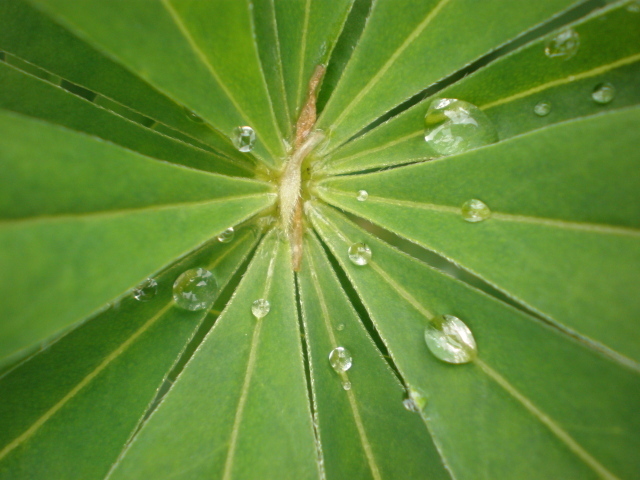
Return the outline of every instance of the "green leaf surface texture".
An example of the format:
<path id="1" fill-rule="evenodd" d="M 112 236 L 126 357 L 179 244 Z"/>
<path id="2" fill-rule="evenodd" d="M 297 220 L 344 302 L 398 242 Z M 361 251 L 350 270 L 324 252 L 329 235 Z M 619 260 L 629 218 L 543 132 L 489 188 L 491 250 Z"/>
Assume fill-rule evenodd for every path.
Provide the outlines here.
<path id="1" fill-rule="evenodd" d="M 633 0 L 139 0 L 7 0 L 0 2 L 0 404 L 0 480 L 266 480 L 444 480 L 636 480 L 640 471 L 640 295 L 640 2 Z M 201 275 L 189 285 L 184 273 Z"/>

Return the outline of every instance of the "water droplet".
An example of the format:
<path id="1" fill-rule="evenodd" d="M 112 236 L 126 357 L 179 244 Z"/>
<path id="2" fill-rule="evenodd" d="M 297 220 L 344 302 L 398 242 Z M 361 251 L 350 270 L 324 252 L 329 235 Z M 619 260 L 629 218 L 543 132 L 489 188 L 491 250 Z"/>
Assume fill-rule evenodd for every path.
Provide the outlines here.
<path id="1" fill-rule="evenodd" d="M 252 127 L 247 126 L 240 126 L 235 129 L 233 139 L 235 145 L 238 150 L 242 152 L 248 152 L 252 150 L 254 146 L 256 138 L 256 135 Z"/>
<path id="2" fill-rule="evenodd" d="M 346 391 L 350 390 L 352 386 L 351 382 L 347 381 L 343 381 L 345 382 L 342 382 L 342 386 L 345 391 Z"/>
<path id="3" fill-rule="evenodd" d="M 372 253 L 370 249 L 366 244 L 362 243 L 355 243 L 349 247 L 348 252 L 349 259 L 356 265 L 363 266 L 367 264 L 372 257 Z"/>
<path id="4" fill-rule="evenodd" d="M 549 114 L 551 110 L 551 104 L 546 102 L 540 102 L 535 105 L 534 109 L 534 113 L 539 116 L 541 117 L 545 116 Z"/>
<path id="5" fill-rule="evenodd" d="M 614 99 L 616 91 L 614 86 L 609 83 L 599 83 L 594 89 L 592 93 L 592 98 L 596 103 L 601 104 L 608 104 Z"/>
<path id="6" fill-rule="evenodd" d="M 152 299 L 156 296 L 158 289 L 158 285 L 156 281 L 152 278 L 148 278 L 133 290 L 133 296 L 136 300 L 144 302 L 148 301 Z"/>
<path id="7" fill-rule="evenodd" d="M 192 111 L 184 107 L 184 111 L 188 119 L 196 123 L 204 123 L 204 120 L 199 116 Z"/>
<path id="8" fill-rule="evenodd" d="M 425 330 L 425 340 L 428 347 L 433 354 L 439 359 L 449 363 L 460 364 L 470 362 L 477 355 L 477 349 L 474 337 L 471 331 L 466 324 L 456 317 L 451 315 L 442 315 L 431 319 Z"/>
<path id="9" fill-rule="evenodd" d="M 474 223 L 482 221 L 487 219 L 491 216 L 491 212 L 489 208 L 485 203 L 480 200 L 476 199 L 470 199 L 463 204 L 461 208 L 461 213 L 463 218 L 468 222 Z"/>
<path id="10" fill-rule="evenodd" d="M 361 202 L 363 202 L 367 200 L 368 196 L 368 192 L 365 190 L 359 190 L 357 196 L 357 200 Z"/>
<path id="11" fill-rule="evenodd" d="M 259 319 L 265 317 L 269 313 L 270 309 L 270 302 L 265 299 L 258 299 L 253 302 L 251 309 L 252 313 L 255 317 Z"/>
<path id="12" fill-rule="evenodd" d="M 461 153 L 468 150 L 494 143 L 498 140 L 497 130 L 484 112 L 474 105 L 467 102 L 455 99 L 439 99 L 432 102 L 425 117 L 425 141 L 440 155 L 451 155 Z"/>
<path id="13" fill-rule="evenodd" d="M 336 347 L 330 352 L 329 356 L 329 360 L 332 367 L 336 372 L 340 373 L 345 372 L 351 368 L 353 362 L 352 357 L 349 351 L 343 347 Z"/>
<path id="14" fill-rule="evenodd" d="M 343 323 L 341 323 L 337 325 L 337 330 L 340 331 L 344 330 L 345 326 Z"/>
<path id="15" fill-rule="evenodd" d="M 173 286 L 173 297 L 177 306 L 186 310 L 197 311 L 209 308 L 215 300 L 218 286 L 215 278 L 211 272 L 202 268 L 196 268 L 185 271 L 178 277 Z"/>
<path id="16" fill-rule="evenodd" d="M 634 0 L 627 5 L 627 11 L 631 12 L 632 13 L 640 13 L 640 1 L 636 0 Z"/>
<path id="17" fill-rule="evenodd" d="M 217 238 L 219 242 L 224 243 L 229 243 L 233 240 L 235 233 L 234 229 L 233 227 L 229 227 L 229 228 L 222 232 Z"/>
<path id="18" fill-rule="evenodd" d="M 578 51 L 580 43 L 580 38 L 578 33 L 572 29 L 566 29 L 559 33 L 546 43 L 545 54 L 550 58 L 563 58 L 566 60 L 573 57 Z"/>
<path id="19" fill-rule="evenodd" d="M 413 389 L 412 387 L 408 387 L 407 394 L 407 398 L 403 400 L 403 404 L 405 408 L 409 411 L 417 413 L 423 411 L 426 406 L 427 402 L 427 397 L 417 390 Z"/>

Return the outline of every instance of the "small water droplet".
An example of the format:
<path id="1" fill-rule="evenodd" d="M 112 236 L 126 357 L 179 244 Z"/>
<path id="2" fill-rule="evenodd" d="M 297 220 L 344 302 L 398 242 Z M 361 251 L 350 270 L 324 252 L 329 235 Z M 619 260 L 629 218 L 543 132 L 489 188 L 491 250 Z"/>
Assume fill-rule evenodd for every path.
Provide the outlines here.
<path id="1" fill-rule="evenodd" d="M 345 382 L 342 382 L 342 386 L 345 391 L 346 391 L 350 390 L 352 386 L 351 382 L 347 381 L 343 381 Z"/>
<path id="2" fill-rule="evenodd" d="M 256 299 L 252 304 L 251 311 L 254 316 L 259 319 L 265 317 L 269 313 L 270 309 L 270 302 L 265 299 Z"/>
<path id="3" fill-rule="evenodd" d="M 233 227 L 229 227 L 229 228 L 222 232 L 217 238 L 219 242 L 224 243 L 230 243 L 233 239 L 235 235 L 235 232 Z"/>
<path id="4" fill-rule="evenodd" d="M 195 268 L 183 272 L 175 281 L 173 287 L 173 297 L 177 306 L 183 309 L 193 311 L 203 310 L 209 308 L 215 300 L 218 286 L 215 278 L 211 272 L 202 268 Z"/>
<path id="5" fill-rule="evenodd" d="M 345 326 L 343 323 L 341 323 L 337 325 L 337 330 L 340 331 L 344 330 Z"/>
<path id="6" fill-rule="evenodd" d="M 534 113 L 539 116 L 541 117 L 545 116 L 549 114 L 551 110 L 551 104 L 547 102 L 540 102 L 535 105 L 534 109 Z"/>
<path id="7" fill-rule="evenodd" d="M 372 257 L 372 253 L 370 249 L 366 244 L 362 243 L 355 243 L 349 247 L 348 252 L 348 256 L 352 263 L 359 266 L 363 266 L 367 264 Z"/>
<path id="8" fill-rule="evenodd" d="M 357 200 L 361 202 L 363 202 L 367 200 L 369 195 L 368 196 L 368 192 L 365 190 L 359 190 L 357 196 Z"/>
<path id="9" fill-rule="evenodd" d="M 256 138 L 256 135 L 252 127 L 247 126 L 240 126 L 235 129 L 233 139 L 235 145 L 238 150 L 242 152 L 248 152 L 252 150 L 254 146 Z"/>
<path id="10" fill-rule="evenodd" d="M 184 107 L 184 111 L 188 119 L 196 123 L 204 123 L 204 120 L 199 116 L 192 111 Z"/>
<path id="11" fill-rule="evenodd" d="M 133 291 L 133 296 L 136 300 L 144 302 L 150 301 L 152 299 L 156 296 L 158 289 L 158 285 L 156 281 L 151 278 L 147 278 L 146 280 L 136 287 Z"/>
<path id="12" fill-rule="evenodd" d="M 409 411 L 417 413 L 423 411 L 426 406 L 427 402 L 427 397 L 417 390 L 413 389 L 412 387 L 408 387 L 407 394 L 407 398 L 403 400 L 403 404 L 405 408 Z"/>
<path id="13" fill-rule="evenodd" d="M 580 43 L 580 38 L 578 33 L 572 29 L 567 29 L 560 32 L 547 42 L 545 49 L 545 54 L 550 58 L 563 58 L 566 60 L 573 57 L 578 51 Z"/>
<path id="14" fill-rule="evenodd" d="M 351 354 L 348 350 L 343 347 L 336 347 L 330 352 L 329 356 L 329 360 L 332 367 L 337 373 L 345 372 L 351 368 L 353 362 Z"/>
<path id="15" fill-rule="evenodd" d="M 640 1 L 636 0 L 632 1 L 627 5 L 627 11 L 631 12 L 632 13 L 640 13 Z"/>
<path id="16" fill-rule="evenodd" d="M 458 99 L 441 99 L 432 101 L 425 117 L 425 141 L 440 155 L 451 155 L 461 153 L 465 151 L 494 143 L 498 140 L 497 132 L 494 126 L 485 113 L 473 104 Z"/>
<path id="17" fill-rule="evenodd" d="M 446 362 L 456 364 L 461 364 L 469 362 L 475 358 L 477 351 L 475 340 L 471 331 L 466 324 L 456 317 L 451 315 L 441 315 L 431 319 L 425 330 L 425 340 L 428 347 L 433 354 L 439 359 Z"/>
<path id="18" fill-rule="evenodd" d="M 463 204 L 461 208 L 461 213 L 463 218 L 468 222 L 474 223 L 482 221 L 488 219 L 491 215 L 491 211 L 487 205 L 480 200 L 476 199 L 470 199 Z"/>
<path id="19" fill-rule="evenodd" d="M 594 89 L 592 93 L 592 98 L 596 103 L 604 105 L 610 103 L 614 99 L 616 92 L 615 88 L 612 84 L 608 83 L 599 83 Z"/>

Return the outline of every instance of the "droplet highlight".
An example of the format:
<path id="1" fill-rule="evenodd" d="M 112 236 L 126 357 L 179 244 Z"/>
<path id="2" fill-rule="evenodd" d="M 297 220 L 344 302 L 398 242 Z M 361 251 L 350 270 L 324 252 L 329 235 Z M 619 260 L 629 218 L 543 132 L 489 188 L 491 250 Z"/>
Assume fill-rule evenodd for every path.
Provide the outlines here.
<path id="1" fill-rule="evenodd" d="M 572 29 L 567 29 L 560 32 L 550 40 L 547 43 L 545 47 L 545 54 L 550 58 L 562 58 L 567 60 L 576 55 L 580 45 L 580 38 L 578 33 Z"/>
<path id="2" fill-rule="evenodd" d="M 265 299 L 256 299 L 252 304 L 251 309 L 252 313 L 256 318 L 260 319 L 266 316 L 270 311 L 270 302 Z"/>
<path id="3" fill-rule="evenodd" d="M 203 119 L 192 111 L 184 107 L 184 112 L 188 119 L 195 123 L 199 123 L 200 124 L 204 123 L 204 119 Z"/>
<path id="4" fill-rule="evenodd" d="M 486 114 L 473 104 L 457 99 L 445 99 L 433 100 L 425 117 L 425 140 L 434 151 L 441 155 L 451 155 L 460 153 L 497 142 L 498 138 L 497 130 Z"/>
<path id="5" fill-rule="evenodd" d="M 538 102 L 534 107 L 534 113 L 537 115 L 541 117 L 547 116 L 551 111 L 551 104 L 547 102 Z"/>
<path id="6" fill-rule="evenodd" d="M 255 132 L 252 127 L 246 126 L 240 126 L 235 129 L 233 138 L 234 144 L 240 152 L 250 152 L 253 148 L 255 144 L 256 136 Z"/>
<path id="7" fill-rule="evenodd" d="M 477 348 L 475 340 L 471 331 L 465 323 L 457 317 L 450 315 L 441 315 L 431 319 L 425 330 L 425 340 L 428 347 L 435 357 L 443 361 L 454 364 L 462 364 L 467 363 L 474 359 L 477 354 Z"/>
<path id="8" fill-rule="evenodd" d="M 235 231 L 233 227 L 229 227 L 229 228 L 222 232 L 217 238 L 219 242 L 224 243 L 230 243 L 233 239 L 235 235 Z"/>
<path id="9" fill-rule="evenodd" d="M 351 262 L 356 265 L 360 266 L 364 266 L 369 262 L 372 257 L 372 253 L 370 249 L 366 244 L 362 243 L 355 243 L 349 247 L 348 252 L 348 256 Z"/>
<path id="10" fill-rule="evenodd" d="M 329 356 L 329 360 L 330 364 L 334 370 L 338 373 L 342 373 L 348 371 L 352 367 L 353 361 L 351 354 L 348 350 L 340 346 L 335 348 L 330 352 Z"/>
<path id="11" fill-rule="evenodd" d="M 195 268 L 183 272 L 175 281 L 173 287 L 173 298 L 177 306 L 185 310 L 196 311 L 207 309 L 212 305 L 216 297 L 218 286 L 217 282 L 213 274 L 208 270 L 201 268 Z"/>
<path id="12" fill-rule="evenodd" d="M 358 201 L 363 202 L 367 200 L 369 195 L 368 196 L 368 192 L 365 190 L 359 190 L 356 198 L 357 198 Z"/>
<path id="13" fill-rule="evenodd" d="M 616 92 L 615 88 L 612 84 L 608 83 L 599 83 L 594 89 L 592 93 L 592 98 L 596 103 L 604 105 L 610 103 L 615 97 Z"/>
<path id="14" fill-rule="evenodd" d="M 158 289 L 158 285 L 156 281 L 151 278 L 147 278 L 146 280 L 136 287 L 133 291 L 133 295 L 134 299 L 142 302 L 146 302 L 151 300 L 156 296 Z"/>
<path id="15" fill-rule="evenodd" d="M 491 216 L 491 211 L 487 205 L 480 200 L 476 199 L 470 199 L 463 204 L 461 208 L 461 212 L 463 219 L 469 222 L 473 223 L 480 222 L 487 219 Z"/>

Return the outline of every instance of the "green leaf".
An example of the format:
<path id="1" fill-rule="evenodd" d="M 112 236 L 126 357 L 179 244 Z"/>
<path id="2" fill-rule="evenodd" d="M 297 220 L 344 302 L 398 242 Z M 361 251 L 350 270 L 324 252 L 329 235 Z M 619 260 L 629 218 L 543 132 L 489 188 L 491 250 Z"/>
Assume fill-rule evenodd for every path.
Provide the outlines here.
<path id="1" fill-rule="evenodd" d="M 399 252 L 351 223 L 330 208 L 317 206 L 312 218 L 315 227 L 351 280 L 406 382 L 424 392 L 428 398 L 423 416 L 454 478 L 632 478 L 640 466 L 635 453 L 640 446 L 637 430 L 640 425 L 640 416 L 633 406 L 639 392 L 638 371 L 631 370 L 603 356 L 588 344 L 569 336 Z M 478 346 L 478 357 L 468 365 L 454 365 L 439 361 L 428 349 L 423 338 L 425 326 L 437 314 L 456 315 L 470 327 Z M 347 257 L 348 247 L 355 241 L 365 242 L 372 250 L 372 258 L 366 266 L 353 265 Z"/>
<path id="2" fill-rule="evenodd" d="M 486 113 L 503 139 L 554 123 L 640 103 L 640 91 L 637 87 L 637 79 L 640 72 L 640 16 L 628 10 L 626 2 L 599 11 L 560 30 L 571 28 L 579 35 L 580 45 L 577 54 L 570 58 L 548 58 L 545 54 L 545 46 L 559 31 L 537 40 L 444 89 L 337 151 L 325 160 L 327 173 L 336 174 L 411 162 L 438 156 L 424 140 L 424 117 L 429 104 L 436 98 L 453 98 L 462 99 L 476 105 Z M 602 104 L 593 101 L 592 94 L 597 85 L 610 82 L 615 88 L 615 97 L 610 103 Z M 537 116 L 533 108 L 540 103 L 550 104 L 550 113 L 545 116 Z"/>
<path id="3" fill-rule="evenodd" d="M 473 0 L 415 0 L 399 2 L 395 0 L 379 0 L 373 4 L 369 19 L 355 51 L 319 121 L 319 129 L 331 129 L 330 147 L 339 145 L 389 110 L 425 88 L 528 29 L 575 3 L 570 0 L 543 0 L 524 4 L 499 0 L 488 0 L 480 3 Z"/>
<path id="4" fill-rule="evenodd" d="M 5 419 L 0 435 L 0 478 L 28 477 L 33 478 L 103 478 L 142 419 L 159 386 L 208 312 L 189 312 L 175 307 L 171 298 L 173 281 L 187 268 L 204 267 L 213 272 L 221 289 L 225 286 L 241 262 L 257 242 L 255 234 L 246 228 L 239 231 L 233 244 L 224 245 L 216 241 L 177 263 L 157 277 L 158 292 L 151 301 L 141 302 L 131 296 L 79 327 L 0 378 L 0 416 Z"/>
<path id="5" fill-rule="evenodd" d="M 629 289 L 640 281 L 637 266 L 640 262 L 638 144 L 635 127 L 640 119 L 640 109 L 635 108 L 558 125 L 458 156 L 370 175 L 344 177 L 323 183 L 333 189 L 322 194 L 327 201 L 380 224 L 417 243 L 442 254 L 554 321 L 613 350 L 610 354 L 640 361 L 640 329 L 634 320 L 640 311 L 640 301 Z M 492 209 L 491 219 L 476 224 L 465 222 L 460 213 L 461 204 L 472 198 L 480 199 Z M 370 195 L 366 203 L 355 200 L 357 189 L 366 189 Z M 613 136 L 617 139 L 615 144 L 604 140 Z"/>
<path id="6" fill-rule="evenodd" d="M 24 348 L 89 315 L 148 276 L 230 226 L 236 224 L 268 206 L 274 200 L 263 192 L 268 189 L 258 182 L 228 178 L 164 164 L 79 134 L 4 112 L 0 117 L 0 125 L 5 133 L 0 141 L 3 175 L 16 181 L 5 188 L 0 205 L 4 221 L 0 223 L 0 286 L 7 296 L 0 306 L 4 320 L 0 339 L 0 358 Z M 150 183 L 139 182 L 142 177 Z"/>
<path id="7" fill-rule="evenodd" d="M 328 478 L 449 478 L 437 451 L 419 415 L 407 411 L 403 406 L 404 390 L 377 350 L 341 287 L 318 241 L 310 235 L 306 240 L 303 268 L 299 276 L 300 302 L 308 347 L 317 425 L 322 451 L 324 469 Z M 338 374 L 329 365 L 329 353 L 339 346 L 346 348 L 353 357 L 353 366 L 348 371 Z"/>
<path id="8" fill-rule="evenodd" d="M 288 243 L 281 242 L 273 232 L 263 241 L 233 298 L 161 404 L 136 437 L 112 472 L 111 479 L 161 477 L 184 478 L 319 478 L 311 415 L 309 407 Z M 262 320 L 252 317 L 251 303 L 260 297 L 271 302 L 270 312 Z"/>

